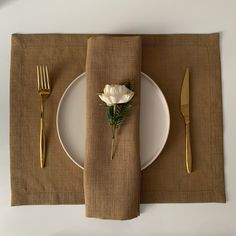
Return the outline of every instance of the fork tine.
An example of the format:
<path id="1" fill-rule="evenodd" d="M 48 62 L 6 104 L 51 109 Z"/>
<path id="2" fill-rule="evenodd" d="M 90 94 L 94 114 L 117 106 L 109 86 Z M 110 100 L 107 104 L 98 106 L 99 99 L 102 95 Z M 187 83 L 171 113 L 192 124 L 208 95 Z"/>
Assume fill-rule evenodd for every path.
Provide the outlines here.
<path id="1" fill-rule="evenodd" d="M 39 72 L 40 76 L 40 81 L 41 89 L 44 89 L 43 74 L 42 73 L 42 66 L 41 65 L 39 66 L 39 70 L 40 74 Z"/>
<path id="2" fill-rule="evenodd" d="M 47 89 L 46 74 L 45 71 L 45 66 L 43 65 L 42 67 L 43 75 L 44 89 Z"/>
<path id="3" fill-rule="evenodd" d="M 40 88 L 40 81 L 39 72 L 39 68 L 38 64 L 36 68 L 37 73 L 37 77 L 38 87 L 38 91 Z"/>
<path id="4" fill-rule="evenodd" d="M 46 66 L 45 68 L 46 74 L 47 88 L 48 89 L 50 90 L 50 85 L 48 71 L 48 67 Z"/>

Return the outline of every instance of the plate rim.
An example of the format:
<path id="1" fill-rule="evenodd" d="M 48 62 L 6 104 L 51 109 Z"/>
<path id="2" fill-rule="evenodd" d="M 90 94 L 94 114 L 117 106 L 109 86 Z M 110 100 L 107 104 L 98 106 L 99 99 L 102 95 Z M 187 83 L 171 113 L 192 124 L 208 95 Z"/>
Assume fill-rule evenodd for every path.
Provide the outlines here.
<path id="1" fill-rule="evenodd" d="M 168 104 L 164 95 L 161 89 L 160 88 L 146 73 L 142 72 L 141 71 L 141 75 L 142 75 L 148 79 L 156 88 L 160 91 L 163 102 L 167 109 L 167 130 L 166 135 L 164 138 L 164 140 L 159 152 L 158 151 L 154 158 L 151 159 L 147 164 L 142 167 L 141 166 L 141 171 L 142 171 L 152 164 L 158 157 L 161 153 L 163 150 L 168 138 L 170 129 L 170 113 Z M 66 88 L 63 93 L 61 97 L 57 107 L 56 120 L 56 125 L 57 135 L 61 145 L 63 149 L 66 154 L 74 164 L 75 164 L 80 168 L 84 171 L 84 167 L 82 166 L 77 162 L 73 159 L 66 149 L 62 141 L 59 130 L 59 113 L 63 98 L 65 97 L 65 95 L 69 89 L 73 86 L 73 84 L 83 77 L 86 73 L 87 72 L 83 72 L 74 79 L 73 80 Z"/>

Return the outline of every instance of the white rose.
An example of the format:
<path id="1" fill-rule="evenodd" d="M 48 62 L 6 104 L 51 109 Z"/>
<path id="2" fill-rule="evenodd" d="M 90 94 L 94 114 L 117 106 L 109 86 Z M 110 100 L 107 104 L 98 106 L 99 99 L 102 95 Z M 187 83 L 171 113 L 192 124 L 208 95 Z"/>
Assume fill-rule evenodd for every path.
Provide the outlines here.
<path id="1" fill-rule="evenodd" d="M 124 85 L 109 85 L 107 84 L 104 89 L 102 94 L 99 94 L 100 99 L 108 105 L 106 106 L 112 106 L 116 104 L 120 104 L 129 102 L 133 97 L 134 96 L 134 92 L 129 89 Z"/>

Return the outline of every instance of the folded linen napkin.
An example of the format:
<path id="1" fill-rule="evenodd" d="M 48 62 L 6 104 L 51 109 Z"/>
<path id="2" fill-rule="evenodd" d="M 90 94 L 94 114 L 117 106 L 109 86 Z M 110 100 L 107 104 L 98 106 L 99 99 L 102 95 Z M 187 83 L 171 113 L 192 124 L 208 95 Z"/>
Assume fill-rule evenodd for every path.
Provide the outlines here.
<path id="1" fill-rule="evenodd" d="M 133 218 L 139 216 L 140 190 L 140 178 L 141 172 L 140 168 L 139 145 L 139 113 L 140 91 L 141 53 L 141 37 L 137 36 L 125 37 L 99 36 L 88 39 L 86 67 L 87 87 L 87 127 L 86 152 L 84 178 L 85 203 L 86 207 L 86 216 L 107 219 L 112 219 L 123 220 Z M 132 100 L 132 109 L 121 128 L 118 129 L 117 134 L 114 159 L 110 161 L 111 139 L 111 128 L 107 120 L 105 109 L 99 105 L 101 102 L 96 94 L 102 91 L 106 84 L 122 84 L 131 79 L 134 83 L 135 96 Z"/>

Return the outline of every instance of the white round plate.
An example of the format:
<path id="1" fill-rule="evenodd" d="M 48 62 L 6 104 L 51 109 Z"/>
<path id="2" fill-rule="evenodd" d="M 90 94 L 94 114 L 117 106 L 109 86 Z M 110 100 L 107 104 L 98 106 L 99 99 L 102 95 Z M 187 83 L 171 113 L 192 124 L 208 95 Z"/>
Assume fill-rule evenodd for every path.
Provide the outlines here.
<path id="1" fill-rule="evenodd" d="M 162 150 L 166 142 L 168 136 L 170 124 L 170 119 L 168 106 L 164 96 L 160 89 L 154 81 L 144 73 L 141 73 L 141 96 L 140 119 L 140 149 L 141 169 L 143 170 L 153 162 L 158 156 Z M 85 72 L 72 81 L 65 91 L 59 103 L 57 113 L 56 121 L 58 137 L 64 150 L 70 159 L 77 165 L 83 169 L 85 153 L 86 123 L 86 75 Z"/>

